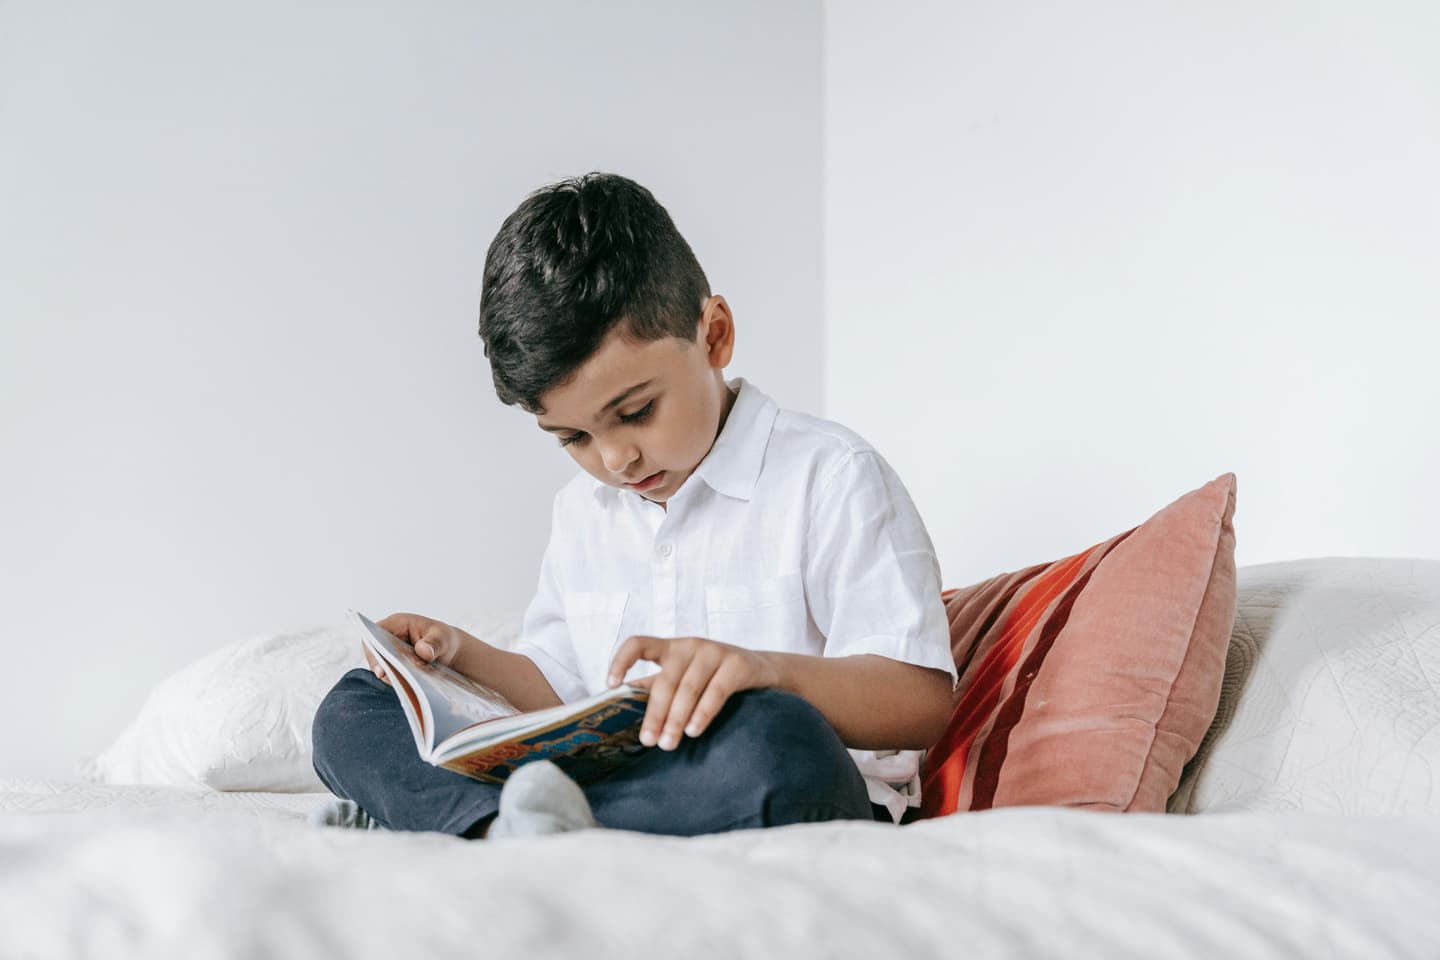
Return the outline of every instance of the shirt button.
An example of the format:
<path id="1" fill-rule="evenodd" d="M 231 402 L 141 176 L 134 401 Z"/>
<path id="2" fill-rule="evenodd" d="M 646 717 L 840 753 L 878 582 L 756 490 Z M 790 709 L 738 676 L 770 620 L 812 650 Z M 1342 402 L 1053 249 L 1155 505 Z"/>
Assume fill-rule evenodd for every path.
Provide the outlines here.
<path id="1" fill-rule="evenodd" d="M 672 545 L 669 543 L 662 543 L 657 548 L 657 553 L 660 558 L 664 559 L 669 557 L 672 552 Z"/>

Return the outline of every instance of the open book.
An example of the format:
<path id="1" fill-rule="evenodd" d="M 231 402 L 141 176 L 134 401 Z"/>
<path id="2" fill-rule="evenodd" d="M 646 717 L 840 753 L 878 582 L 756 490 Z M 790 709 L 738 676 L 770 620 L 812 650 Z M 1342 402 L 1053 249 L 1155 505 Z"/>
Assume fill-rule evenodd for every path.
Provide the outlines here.
<path id="1" fill-rule="evenodd" d="M 348 615 L 360 628 L 361 639 L 386 669 L 414 735 L 420 756 L 430 763 L 485 782 L 503 783 L 518 766 L 536 759 L 549 759 L 579 784 L 599 779 L 648 749 L 638 739 L 650 691 L 626 683 L 586 699 L 523 714 L 498 692 L 444 665 L 423 660 L 412 647 L 353 609 Z"/>

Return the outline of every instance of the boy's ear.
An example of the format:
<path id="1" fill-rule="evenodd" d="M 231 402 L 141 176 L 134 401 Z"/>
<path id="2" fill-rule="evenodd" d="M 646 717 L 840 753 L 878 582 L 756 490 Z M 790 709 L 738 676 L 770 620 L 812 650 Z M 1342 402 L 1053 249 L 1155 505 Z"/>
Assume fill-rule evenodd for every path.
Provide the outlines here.
<path id="1" fill-rule="evenodd" d="M 735 334 L 733 316 L 728 305 L 722 296 L 716 295 L 709 298 L 702 313 L 701 324 L 701 334 L 707 350 L 707 361 L 710 366 L 717 369 L 727 366 L 733 353 L 734 339 Z"/>

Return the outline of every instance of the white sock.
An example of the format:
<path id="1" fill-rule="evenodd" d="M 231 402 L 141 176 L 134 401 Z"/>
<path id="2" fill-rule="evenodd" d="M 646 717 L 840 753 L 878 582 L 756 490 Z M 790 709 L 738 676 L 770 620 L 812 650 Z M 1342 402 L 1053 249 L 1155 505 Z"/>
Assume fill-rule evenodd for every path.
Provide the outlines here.
<path id="1" fill-rule="evenodd" d="M 311 824 L 367 829 L 385 829 L 357 804 L 349 799 L 336 798 L 308 812 L 307 819 Z"/>
<path id="2" fill-rule="evenodd" d="M 539 760 L 524 764 L 508 777 L 502 789 L 498 814 L 490 825 L 486 838 L 547 834 L 599 827 L 582 788 L 551 761 Z"/>

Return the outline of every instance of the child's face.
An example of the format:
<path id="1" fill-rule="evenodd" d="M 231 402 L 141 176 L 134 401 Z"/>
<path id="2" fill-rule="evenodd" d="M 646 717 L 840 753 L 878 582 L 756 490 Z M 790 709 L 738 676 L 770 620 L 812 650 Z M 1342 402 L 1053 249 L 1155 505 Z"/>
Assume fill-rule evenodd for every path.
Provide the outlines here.
<path id="1" fill-rule="evenodd" d="M 567 383 L 553 388 L 539 398 L 546 413 L 536 416 L 540 428 L 553 433 L 576 462 L 592 476 L 610 486 L 627 487 L 662 506 L 676 492 L 711 449 L 734 399 L 721 374 L 733 351 L 734 321 L 722 296 L 707 299 L 694 342 L 671 338 L 639 344 L 621 337 L 619 324 Z M 634 486 L 648 480 L 654 485 Z"/>

